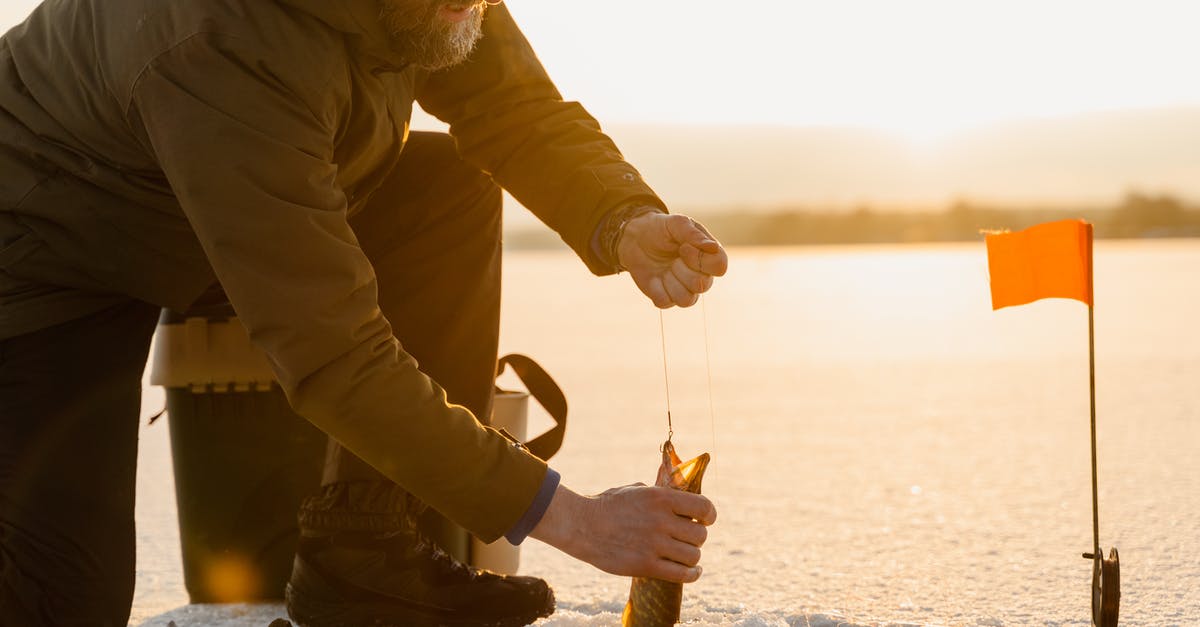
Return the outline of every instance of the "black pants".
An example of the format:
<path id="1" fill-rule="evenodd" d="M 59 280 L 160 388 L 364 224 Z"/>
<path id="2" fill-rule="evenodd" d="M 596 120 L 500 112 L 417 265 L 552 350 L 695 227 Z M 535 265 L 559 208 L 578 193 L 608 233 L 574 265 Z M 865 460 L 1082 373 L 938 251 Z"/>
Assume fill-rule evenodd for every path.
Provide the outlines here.
<path id="1" fill-rule="evenodd" d="M 141 377 L 159 310 L 145 303 L 132 300 L 107 310 L 29 334 L 0 341 L 0 627 L 51 625 L 126 625 L 134 586 L 134 493 Z M 450 399 L 483 416 L 489 415 L 499 330 L 501 195 L 489 178 L 458 159 L 448 135 L 414 132 L 392 177 L 351 223 L 379 278 L 381 307 L 405 349 L 446 389 Z M 374 470 L 337 446 L 330 446 L 325 481 L 383 479 Z"/>

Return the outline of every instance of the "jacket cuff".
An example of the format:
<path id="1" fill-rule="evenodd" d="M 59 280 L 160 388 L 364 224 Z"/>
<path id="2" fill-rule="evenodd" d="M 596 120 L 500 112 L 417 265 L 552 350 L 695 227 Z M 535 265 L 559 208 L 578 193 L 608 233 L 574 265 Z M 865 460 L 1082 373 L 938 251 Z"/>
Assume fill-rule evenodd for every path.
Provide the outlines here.
<path id="1" fill-rule="evenodd" d="M 571 246 L 593 274 L 604 276 L 614 274 L 620 271 L 615 261 L 610 263 L 606 251 L 605 233 L 607 225 L 619 226 L 622 221 L 620 214 L 629 211 L 636 213 L 644 208 L 666 213 L 670 213 L 665 204 L 655 195 L 636 195 L 614 203 L 606 203 L 609 209 L 599 212 L 587 222 L 586 230 L 579 235 L 579 240 L 575 242 L 565 233 L 561 233 L 563 239 Z"/>
<path id="2" fill-rule="evenodd" d="M 548 468 L 542 484 L 533 501 L 523 515 L 504 536 L 514 546 L 520 545 L 539 523 L 548 508 L 558 486 L 561 480 L 560 474 L 551 468 Z"/>
<path id="3" fill-rule="evenodd" d="M 590 242 L 590 252 L 593 257 L 592 265 L 602 265 L 611 269 L 611 273 L 619 273 L 625 269 L 620 264 L 618 253 L 618 246 L 627 224 L 634 219 L 649 213 L 668 213 L 662 207 L 641 201 L 634 201 L 622 205 L 606 214 L 594 230 Z"/>

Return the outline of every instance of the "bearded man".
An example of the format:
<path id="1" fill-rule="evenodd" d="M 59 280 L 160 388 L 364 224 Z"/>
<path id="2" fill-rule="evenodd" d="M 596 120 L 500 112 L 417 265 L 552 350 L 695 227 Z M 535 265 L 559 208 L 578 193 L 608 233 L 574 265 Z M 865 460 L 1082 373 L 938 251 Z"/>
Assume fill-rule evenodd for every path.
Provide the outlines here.
<path id="1" fill-rule="evenodd" d="M 269 359 L 291 407 L 332 438 L 323 487 L 300 511 L 302 537 L 288 591 L 289 613 L 302 625 L 524 624 L 552 612 L 554 600 L 545 581 L 479 572 L 430 547 L 411 523 L 415 511 L 425 503 L 485 541 L 533 536 L 610 573 L 693 582 L 714 506 L 702 496 L 632 485 L 587 498 L 567 489 L 544 463 L 475 418 L 490 414 L 499 318 L 500 187 L 508 190 L 567 242 L 595 274 L 627 272 L 657 307 L 690 306 L 727 267 L 724 249 L 693 220 L 671 214 L 580 105 L 563 101 L 505 8 L 465 0 L 47 0 L 0 40 L 0 623 L 7 625 L 125 625 L 134 582 L 133 494 L 141 374 L 160 307 L 180 311 L 228 302 Z M 408 132 L 413 102 L 449 124 L 450 134 Z"/>

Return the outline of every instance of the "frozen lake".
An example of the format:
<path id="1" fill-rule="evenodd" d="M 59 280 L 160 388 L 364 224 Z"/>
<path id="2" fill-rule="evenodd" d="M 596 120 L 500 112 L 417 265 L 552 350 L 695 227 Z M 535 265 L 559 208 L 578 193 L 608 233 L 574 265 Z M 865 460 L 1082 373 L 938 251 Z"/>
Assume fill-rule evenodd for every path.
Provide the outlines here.
<path id="1" fill-rule="evenodd" d="M 703 580 L 685 588 L 684 620 L 695 625 L 1089 625 L 1091 564 L 1078 556 L 1092 545 L 1088 430 L 1086 306 L 1072 301 L 1051 301 L 991 312 L 984 249 L 981 244 L 732 250 L 730 273 L 700 307 L 666 312 L 665 325 L 676 446 L 684 457 L 708 450 L 715 457 L 704 486 L 721 511 L 705 549 Z M 1122 625 L 1200 625 L 1200 345 L 1200 243 L 1193 241 L 1096 243 L 1096 315 L 1101 545 L 1118 547 L 1122 557 Z M 572 488 L 591 494 L 621 484 L 652 480 L 666 428 L 659 315 L 625 278 L 595 279 L 567 252 L 514 252 L 507 254 L 502 350 L 532 355 L 557 377 L 572 406 L 566 444 L 552 463 Z M 166 424 L 143 427 L 138 506 L 139 559 L 133 625 L 263 625 L 281 614 L 279 607 L 185 608 Z M 522 550 L 523 572 L 547 578 L 556 589 L 560 609 L 545 625 L 610 625 L 617 622 L 629 585 L 531 540 Z M 147 394 L 146 415 L 161 407 L 161 392 Z M 711 363 L 711 389 L 705 366 L 705 318 Z"/>

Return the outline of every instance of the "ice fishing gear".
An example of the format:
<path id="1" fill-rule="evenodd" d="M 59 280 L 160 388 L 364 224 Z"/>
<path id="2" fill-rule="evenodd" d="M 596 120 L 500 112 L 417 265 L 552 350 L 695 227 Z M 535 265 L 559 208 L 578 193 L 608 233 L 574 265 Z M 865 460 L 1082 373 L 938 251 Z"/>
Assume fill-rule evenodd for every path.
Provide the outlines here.
<path id="1" fill-rule="evenodd" d="M 707 387 L 709 410 L 713 444 L 715 451 L 715 409 L 712 392 L 712 384 L 711 359 L 708 336 L 708 321 L 706 304 L 702 294 L 699 299 L 702 313 L 702 324 L 705 354 L 706 381 Z M 671 441 L 673 437 L 673 423 L 672 419 L 666 341 L 665 324 L 663 312 L 659 310 L 660 324 L 660 337 L 662 345 L 662 356 L 666 402 L 668 433 L 667 442 Z"/>
<path id="2" fill-rule="evenodd" d="M 1096 425 L 1096 406 L 1093 271 L 1093 226 L 1082 220 L 1064 220 L 1037 225 L 1017 232 L 987 232 L 986 242 L 993 309 L 1025 304 L 1044 298 L 1068 298 L 1081 301 L 1088 306 L 1088 327 L 1093 543 L 1093 552 L 1083 554 L 1084 558 L 1093 560 L 1092 619 L 1094 627 L 1117 627 L 1120 593 L 1119 559 L 1116 548 L 1110 549 L 1109 557 L 1105 559 L 1100 549 L 1099 533 Z"/>
<path id="3" fill-rule="evenodd" d="M 1094 627 L 1116 627 L 1118 623 L 1120 592 L 1120 578 L 1119 557 L 1116 547 L 1110 549 L 1109 558 L 1104 558 L 1100 553 L 1084 553 L 1083 558 L 1093 560 L 1092 607 Z"/>
<path id="4" fill-rule="evenodd" d="M 1092 619 L 1094 627 L 1116 627 L 1118 623 L 1120 592 L 1119 554 L 1115 547 L 1111 548 L 1108 558 L 1104 558 L 1100 549 L 1099 534 L 1096 429 L 1094 323 L 1093 308 L 1089 303 L 1089 372 L 1091 420 L 1091 462 L 1094 546 L 1092 553 L 1084 553 L 1083 558 L 1093 560 L 1092 603 Z M 1089 292 L 1091 277 L 1089 272 Z"/>
<path id="5" fill-rule="evenodd" d="M 673 427 L 671 411 L 667 357 L 664 316 L 661 309 L 659 310 L 660 326 L 660 337 L 662 345 L 662 351 L 666 402 L 668 433 L 666 442 L 670 443 L 673 437 Z"/>

